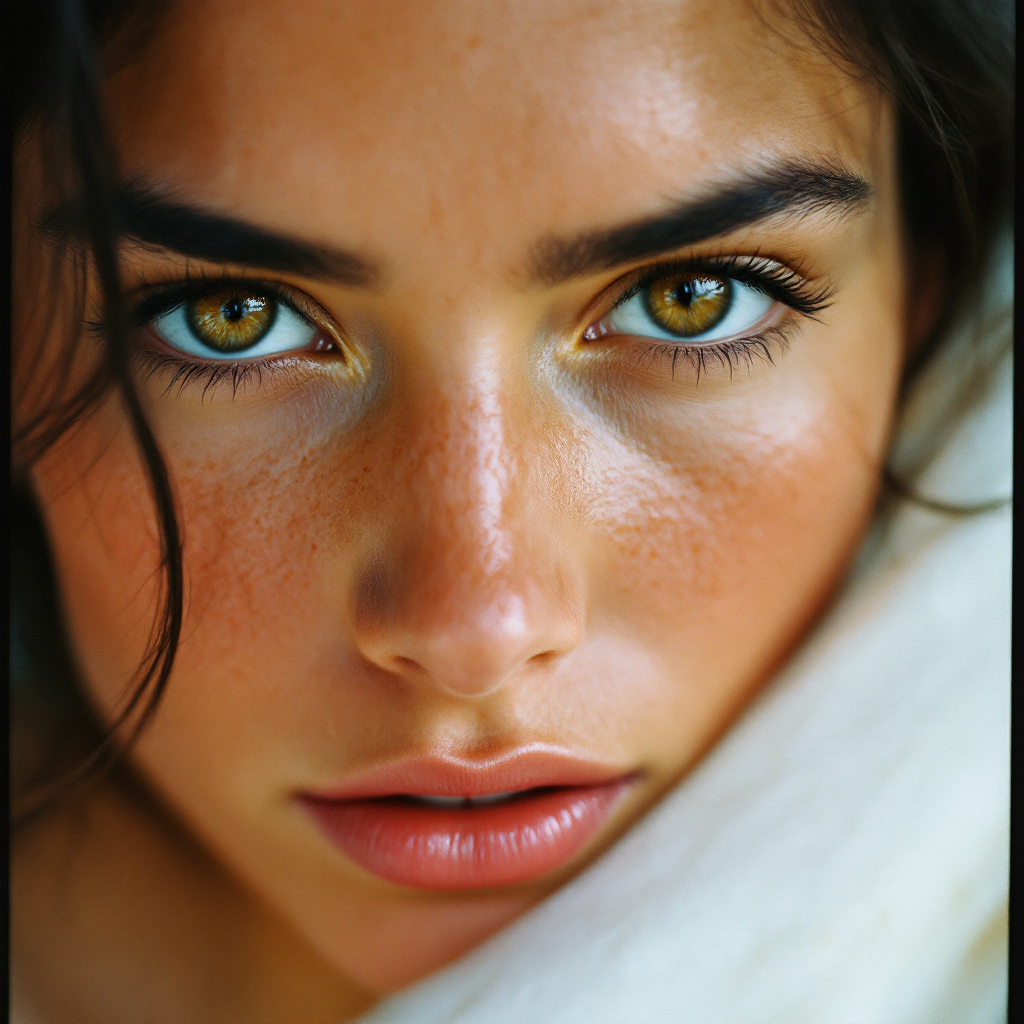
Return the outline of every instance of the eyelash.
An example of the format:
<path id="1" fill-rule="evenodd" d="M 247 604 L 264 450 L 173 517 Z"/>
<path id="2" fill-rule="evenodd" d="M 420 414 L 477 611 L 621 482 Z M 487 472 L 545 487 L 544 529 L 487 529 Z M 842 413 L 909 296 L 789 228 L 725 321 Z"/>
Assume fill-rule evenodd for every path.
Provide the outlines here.
<path id="1" fill-rule="evenodd" d="M 803 315 L 813 319 L 830 304 L 833 288 L 827 283 L 815 285 L 787 266 L 760 256 L 729 255 L 664 261 L 643 268 L 636 272 L 624 292 L 613 302 L 615 307 L 622 305 L 645 288 L 665 277 L 680 273 L 705 273 L 712 276 L 727 277 L 754 288 Z"/>
<path id="2" fill-rule="evenodd" d="M 612 305 L 617 308 L 663 277 L 679 272 L 700 273 L 730 278 L 758 290 L 797 313 L 814 320 L 830 304 L 833 288 L 827 283 L 816 286 L 785 265 L 757 256 L 730 255 L 663 261 L 638 270 Z M 673 378 L 680 359 L 695 369 L 697 382 L 711 364 L 729 368 L 730 379 L 743 362 L 750 366 L 754 358 L 762 358 L 773 364 L 772 347 L 784 347 L 795 325 L 791 319 L 745 337 L 699 346 L 652 342 L 641 349 L 638 361 L 668 360 Z M 317 323 L 313 303 L 305 310 L 301 298 L 267 281 L 228 275 L 213 277 L 186 270 L 184 280 L 154 286 L 131 310 L 132 325 L 137 332 L 157 318 L 186 302 L 193 301 L 225 286 L 256 291 L 268 295 L 311 323 Z M 231 380 L 232 396 L 253 379 L 261 385 L 264 371 L 271 372 L 279 368 L 280 356 L 250 361 L 203 363 L 151 349 L 142 353 L 150 376 L 163 370 L 171 370 L 167 391 L 177 386 L 179 394 L 191 385 L 202 385 L 202 396 L 225 380 Z"/>
<path id="3" fill-rule="evenodd" d="M 172 371 L 165 390 L 169 391 L 177 385 L 179 395 L 189 386 L 202 384 L 202 398 L 206 396 L 207 392 L 223 381 L 231 379 L 232 397 L 251 379 L 255 377 L 257 385 L 261 384 L 264 370 L 271 371 L 275 368 L 274 363 L 280 361 L 269 358 L 242 363 L 238 362 L 224 362 L 204 364 L 158 352 L 145 352 L 144 358 L 149 377 L 165 369 Z"/>
<path id="4" fill-rule="evenodd" d="M 763 359 L 774 365 L 772 347 L 783 349 L 788 341 L 796 324 L 791 320 L 781 324 L 773 325 L 761 331 L 743 338 L 698 346 L 685 346 L 671 343 L 653 342 L 644 346 L 637 357 L 637 362 L 667 361 L 670 365 L 672 379 L 675 379 L 676 365 L 681 360 L 695 371 L 696 383 L 699 383 L 701 375 L 707 373 L 710 364 L 728 368 L 730 381 L 737 369 L 744 363 L 749 367 L 755 358 Z"/>
<path id="5" fill-rule="evenodd" d="M 752 287 L 804 317 L 815 320 L 831 303 L 834 287 L 827 282 L 814 284 L 787 266 L 759 256 L 727 255 L 664 261 L 645 267 L 638 271 L 612 305 L 612 309 L 620 307 L 657 281 L 677 273 L 705 273 L 712 276 L 726 277 Z M 680 359 L 694 368 L 697 383 L 710 364 L 728 368 L 731 380 L 736 369 L 745 362 L 748 368 L 756 357 L 774 363 L 772 348 L 784 348 L 797 324 L 791 319 L 746 336 L 698 346 L 653 341 L 643 346 L 637 358 L 641 361 L 669 360 L 673 379 Z"/>

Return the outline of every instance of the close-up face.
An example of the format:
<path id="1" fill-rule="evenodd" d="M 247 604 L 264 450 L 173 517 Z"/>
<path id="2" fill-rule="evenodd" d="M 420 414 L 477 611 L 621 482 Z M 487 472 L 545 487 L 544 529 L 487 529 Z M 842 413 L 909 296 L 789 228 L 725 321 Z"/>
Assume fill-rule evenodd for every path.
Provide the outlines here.
<path id="1" fill-rule="evenodd" d="M 840 582 L 873 507 L 910 329 L 893 120 L 881 96 L 848 78 L 799 35 L 743 0 L 408 4 L 208 0 L 172 4 L 130 62 L 110 71 L 106 95 L 128 217 L 122 272 L 134 326 L 132 359 L 138 391 L 172 479 L 184 550 L 185 616 L 175 667 L 155 717 L 129 758 L 202 842 L 341 973 L 378 992 L 407 984 L 479 942 L 569 879 L 639 819 L 709 749 L 802 636 Z M 149 645 L 160 599 L 160 543 L 151 492 L 123 404 L 113 395 L 34 466 L 33 483 L 47 526 L 74 653 L 93 704 L 111 721 Z M 15 339 L 21 350 L 54 344 L 26 311 Z M 27 143 L 18 186 L 34 195 Z"/>

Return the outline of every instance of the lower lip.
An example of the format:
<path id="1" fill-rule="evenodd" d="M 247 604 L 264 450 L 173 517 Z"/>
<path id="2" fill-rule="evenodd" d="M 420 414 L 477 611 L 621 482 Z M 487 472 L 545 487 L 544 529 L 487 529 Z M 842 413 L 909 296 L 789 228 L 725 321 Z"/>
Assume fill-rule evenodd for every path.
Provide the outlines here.
<path id="1" fill-rule="evenodd" d="M 361 867 L 390 882 L 424 889 L 445 890 L 476 889 L 510 885 L 533 880 L 566 864 L 601 827 L 628 786 L 626 779 L 607 784 L 539 790 L 498 804 L 454 809 L 432 807 L 403 797 L 343 800 L 302 797 L 301 803 L 332 842 Z"/>

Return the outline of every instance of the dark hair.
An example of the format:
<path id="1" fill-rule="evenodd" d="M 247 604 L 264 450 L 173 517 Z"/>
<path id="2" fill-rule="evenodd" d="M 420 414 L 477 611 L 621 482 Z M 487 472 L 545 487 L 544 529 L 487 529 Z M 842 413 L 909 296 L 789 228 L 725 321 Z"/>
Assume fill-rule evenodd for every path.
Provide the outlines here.
<path id="1" fill-rule="evenodd" d="M 112 726 L 103 733 L 85 706 L 77 709 L 98 742 L 69 772 L 32 789 L 15 809 L 15 821 L 24 820 L 54 795 L 110 766 L 124 747 L 129 746 L 154 713 L 171 672 L 180 637 L 184 598 L 181 544 L 170 477 L 134 387 L 130 369 L 128 331 L 118 266 L 118 212 L 114 198 L 115 156 L 107 134 L 100 94 L 100 53 L 113 60 L 112 45 L 127 53 L 153 26 L 166 4 L 151 2 L 57 0 L 47 3 L 20 3 L 12 13 L 15 137 L 32 127 L 39 129 L 43 152 L 44 192 L 59 195 L 74 194 L 80 203 L 84 248 L 59 250 L 51 267 L 51 284 L 58 286 L 61 258 L 72 257 L 77 284 L 62 356 L 66 366 L 83 325 L 85 278 L 90 262 L 102 297 L 103 357 L 84 383 L 69 395 L 61 375 L 48 375 L 43 410 L 16 428 L 13 438 L 12 480 L 12 654 L 22 662 L 10 665 L 15 697 L 38 706 L 41 666 L 49 665 L 46 682 L 63 686 L 58 705 L 75 705 L 74 672 L 59 618 L 52 569 L 41 541 L 45 535 L 25 479 L 26 469 L 114 388 L 122 401 L 150 483 L 160 532 L 163 598 L 152 640 Z M 14 366 L 14 379 L 26 385 L 41 369 L 38 350 L 28 365 Z"/>
<path id="2" fill-rule="evenodd" d="M 54 275 L 72 261 L 79 285 L 62 356 L 68 360 L 82 327 L 82 293 L 88 262 L 99 284 L 105 335 L 102 361 L 85 385 L 69 395 L 59 374 L 49 382 L 43 412 L 15 432 L 12 627 L 12 677 L 19 693 L 72 677 L 71 659 L 58 632 L 57 598 L 46 553 L 45 534 L 26 483 L 26 468 L 114 388 L 124 405 L 150 481 L 162 546 L 163 599 L 151 644 L 113 728 L 97 733 L 92 751 L 69 774 L 36 791 L 24 808 L 38 807 L 47 796 L 111 763 L 151 718 L 169 677 L 180 637 L 183 597 L 182 553 L 171 481 L 137 396 L 129 369 L 128 333 L 121 294 L 117 256 L 119 225 L 114 193 L 116 159 L 106 131 L 100 95 L 101 71 L 129 59 L 168 5 L 157 0 L 22 0 L 7 6 L 16 139 L 32 128 L 41 134 L 47 190 L 57 196 L 76 195 L 83 203 L 85 247 L 55 253 Z M 778 0 L 772 8 L 778 24 L 794 25 L 848 71 L 887 92 L 896 110 L 903 211 L 912 241 L 943 254 L 951 296 L 975 280 L 990 240 L 1012 205 L 1013 158 L 1014 5 L 1008 0 Z M 19 367 L 24 380 L 40 367 Z"/>

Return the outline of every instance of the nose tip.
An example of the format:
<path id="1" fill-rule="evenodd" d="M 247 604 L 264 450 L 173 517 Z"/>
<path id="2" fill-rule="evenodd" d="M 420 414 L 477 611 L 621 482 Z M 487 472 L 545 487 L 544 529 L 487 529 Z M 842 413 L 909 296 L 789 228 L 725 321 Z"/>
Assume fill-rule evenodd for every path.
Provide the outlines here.
<path id="1" fill-rule="evenodd" d="M 423 607 L 423 613 L 399 623 L 394 620 L 378 629 L 360 629 L 362 654 L 381 668 L 412 682 L 428 685 L 461 699 L 486 697 L 505 687 L 525 666 L 543 664 L 573 649 L 579 642 L 579 629 L 572 615 L 545 615 L 544 601 L 530 601 L 517 594 L 508 594 L 471 608 L 452 606 L 453 602 L 443 600 Z"/>

